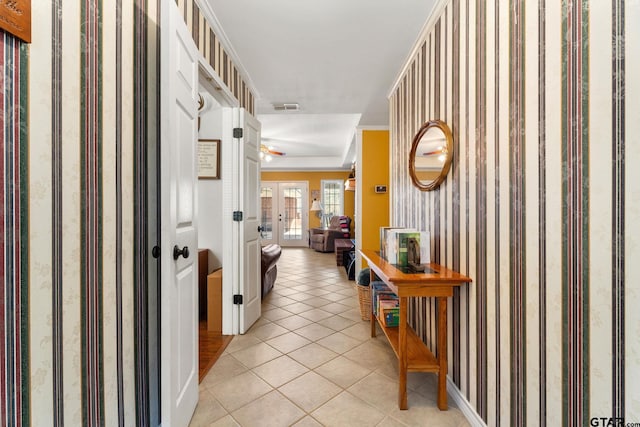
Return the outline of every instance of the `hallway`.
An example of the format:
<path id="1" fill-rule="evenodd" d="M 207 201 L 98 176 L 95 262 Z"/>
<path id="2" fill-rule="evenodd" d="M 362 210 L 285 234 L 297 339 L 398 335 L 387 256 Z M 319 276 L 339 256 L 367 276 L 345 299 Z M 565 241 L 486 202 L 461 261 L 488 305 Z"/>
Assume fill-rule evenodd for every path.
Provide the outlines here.
<path id="1" fill-rule="evenodd" d="M 449 397 L 450 410 L 444 412 L 437 410 L 435 391 L 436 375 L 424 373 L 408 373 L 408 393 L 409 411 L 400 411 L 397 407 L 397 361 L 383 334 L 370 338 L 369 323 L 361 320 L 355 283 L 347 280 L 344 268 L 335 266 L 335 255 L 315 252 L 307 248 L 285 249 L 278 264 L 278 278 L 273 290 L 262 303 L 262 318 L 244 335 L 236 336 L 200 385 L 200 399 L 190 426 L 463 426 L 470 425 Z"/>

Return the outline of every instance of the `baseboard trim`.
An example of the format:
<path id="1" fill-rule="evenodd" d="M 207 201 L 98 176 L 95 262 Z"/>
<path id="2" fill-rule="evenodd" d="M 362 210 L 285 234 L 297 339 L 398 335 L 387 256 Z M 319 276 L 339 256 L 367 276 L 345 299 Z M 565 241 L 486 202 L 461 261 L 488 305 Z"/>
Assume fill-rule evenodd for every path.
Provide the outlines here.
<path id="1" fill-rule="evenodd" d="M 447 375 L 447 392 L 455 402 L 470 424 L 475 427 L 487 427 L 486 423 L 482 419 L 470 403 L 451 379 Z"/>

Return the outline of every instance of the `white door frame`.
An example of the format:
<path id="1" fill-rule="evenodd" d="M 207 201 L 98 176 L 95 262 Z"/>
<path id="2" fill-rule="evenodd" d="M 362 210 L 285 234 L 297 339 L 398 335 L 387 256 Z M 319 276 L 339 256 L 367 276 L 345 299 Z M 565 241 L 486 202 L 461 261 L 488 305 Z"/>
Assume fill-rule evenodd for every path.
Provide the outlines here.
<path id="1" fill-rule="evenodd" d="M 232 177 L 237 171 L 233 161 L 234 140 L 232 136 L 233 132 L 233 108 L 238 106 L 238 102 L 223 84 L 211 66 L 201 58 L 200 69 L 200 83 L 216 100 L 221 106 L 220 112 L 222 116 L 221 123 L 221 157 L 220 162 L 221 166 L 220 175 L 222 183 L 222 211 L 221 238 L 224 243 L 221 250 L 223 274 L 222 279 L 222 335 L 233 335 L 238 334 L 237 325 L 234 329 L 234 320 L 238 315 L 238 309 L 233 303 L 234 285 L 238 280 L 237 268 L 234 268 L 234 255 L 239 247 L 231 234 L 233 225 L 232 217 L 235 204 L 236 192 Z"/>

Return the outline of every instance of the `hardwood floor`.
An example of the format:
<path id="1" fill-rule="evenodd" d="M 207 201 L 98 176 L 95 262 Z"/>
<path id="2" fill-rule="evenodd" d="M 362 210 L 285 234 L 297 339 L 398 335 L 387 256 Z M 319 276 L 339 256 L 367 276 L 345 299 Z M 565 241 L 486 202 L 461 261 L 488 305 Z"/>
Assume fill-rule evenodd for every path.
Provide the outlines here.
<path id="1" fill-rule="evenodd" d="M 199 381 L 200 383 L 231 341 L 233 336 L 220 335 L 219 333 L 209 332 L 207 329 L 207 321 L 199 321 Z"/>

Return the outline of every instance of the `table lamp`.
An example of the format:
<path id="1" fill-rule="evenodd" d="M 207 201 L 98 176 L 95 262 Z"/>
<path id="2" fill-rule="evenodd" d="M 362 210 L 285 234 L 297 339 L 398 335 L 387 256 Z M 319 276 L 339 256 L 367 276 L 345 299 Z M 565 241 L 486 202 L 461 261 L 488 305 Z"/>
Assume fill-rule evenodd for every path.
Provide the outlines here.
<path id="1" fill-rule="evenodd" d="M 328 228 L 328 219 L 324 212 L 324 208 L 323 206 L 318 200 L 314 199 L 311 206 L 310 211 L 313 212 L 318 212 L 317 216 L 322 219 L 321 220 L 321 226 L 324 228 Z"/>

